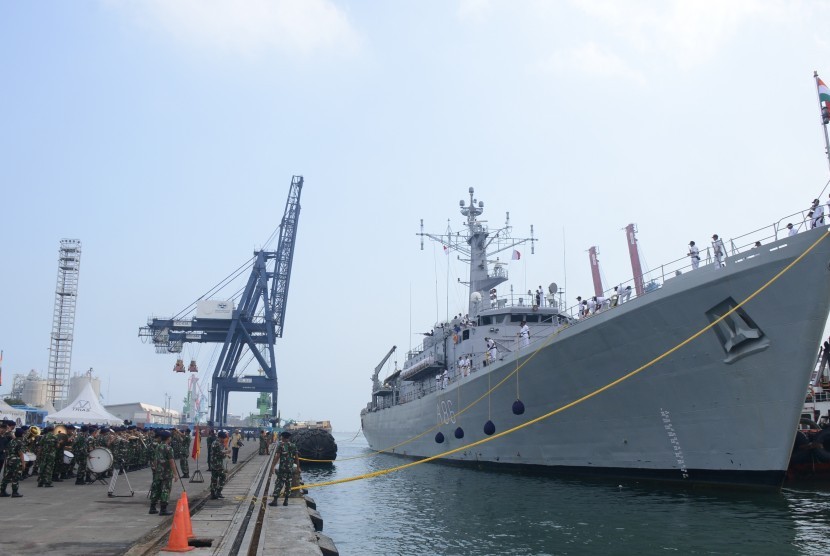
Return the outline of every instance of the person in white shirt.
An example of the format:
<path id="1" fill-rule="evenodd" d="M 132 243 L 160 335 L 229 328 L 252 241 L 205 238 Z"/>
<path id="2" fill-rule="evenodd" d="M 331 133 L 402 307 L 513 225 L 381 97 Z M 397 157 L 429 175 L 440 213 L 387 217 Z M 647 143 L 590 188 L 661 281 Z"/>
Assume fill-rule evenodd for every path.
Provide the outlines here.
<path id="1" fill-rule="evenodd" d="M 690 257 L 692 269 L 697 269 L 699 266 L 700 258 L 699 254 L 699 250 L 696 246 L 694 241 L 689 241 L 689 249 L 688 256 Z"/>
<path id="2" fill-rule="evenodd" d="M 631 294 L 631 286 L 626 286 L 623 290 L 621 286 L 620 288 L 621 293 L 620 294 L 620 303 L 627 302 L 629 301 Z"/>
<path id="3" fill-rule="evenodd" d="M 440 389 L 441 387 L 441 376 L 440 374 L 436 374 L 435 381 L 436 379 L 436 390 Z"/>
<path id="4" fill-rule="evenodd" d="M 609 299 L 603 296 L 596 296 L 596 311 L 598 312 L 605 309 L 609 307 L 610 301 Z"/>
<path id="5" fill-rule="evenodd" d="M 520 338 L 520 346 L 523 348 L 529 346 L 529 334 L 530 336 L 529 328 L 525 320 L 520 322 L 521 326 L 519 334 Z"/>
<path id="6" fill-rule="evenodd" d="M 814 199 L 809 214 L 812 219 L 812 228 L 816 228 L 818 226 L 824 224 L 824 207 L 820 203 L 818 199 Z"/>
<path id="7" fill-rule="evenodd" d="M 714 253 L 715 261 L 719 268 L 725 267 L 725 259 L 726 253 L 725 246 L 722 239 L 720 239 L 718 235 L 715 233 L 712 237 L 712 245 Z"/>
<path id="8" fill-rule="evenodd" d="M 449 383 L 448 370 L 444 368 L 442 375 L 442 389 L 446 389 L 447 388 Z"/>
<path id="9" fill-rule="evenodd" d="M 488 352 L 490 359 L 490 364 L 495 363 L 498 355 L 498 351 L 495 340 L 491 338 L 487 338 L 487 346 Z"/>
<path id="10" fill-rule="evenodd" d="M 788 238 L 797 234 L 797 229 L 793 226 L 792 222 L 787 224 L 788 234 Z"/>
<path id="11" fill-rule="evenodd" d="M 596 296 L 594 296 L 587 300 L 586 299 L 587 314 L 591 314 L 595 313 L 597 309 Z"/>

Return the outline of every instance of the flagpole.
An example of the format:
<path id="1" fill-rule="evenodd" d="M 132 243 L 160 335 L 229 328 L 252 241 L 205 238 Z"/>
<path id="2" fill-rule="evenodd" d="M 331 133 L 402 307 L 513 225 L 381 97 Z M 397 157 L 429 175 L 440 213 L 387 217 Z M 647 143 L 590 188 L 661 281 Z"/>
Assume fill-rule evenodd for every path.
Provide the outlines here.
<path id="1" fill-rule="evenodd" d="M 830 168 L 830 136 L 828 136 L 828 131 L 827 126 L 830 121 L 830 113 L 822 104 L 819 91 L 819 86 L 820 80 L 816 70 L 814 73 L 814 78 L 816 81 L 817 94 L 820 111 L 822 118 L 822 124 L 824 132 L 825 142 L 826 147 L 825 152 L 828 159 L 828 164 Z"/>

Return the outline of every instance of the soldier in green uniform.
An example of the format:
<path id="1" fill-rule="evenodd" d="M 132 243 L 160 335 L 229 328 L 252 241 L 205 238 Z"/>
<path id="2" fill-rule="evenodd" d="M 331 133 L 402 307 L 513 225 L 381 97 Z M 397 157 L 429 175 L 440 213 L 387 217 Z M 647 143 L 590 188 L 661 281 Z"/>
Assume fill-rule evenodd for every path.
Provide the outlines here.
<path id="1" fill-rule="evenodd" d="M 285 495 L 283 506 L 288 505 L 288 498 L 291 491 L 293 470 L 292 466 L 296 464 L 298 470 L 300 470 L 300 465 L 299 456 L 296 447 L 290 441 L 291 433 L 287 431 L 283 431 L 280 435 L 280 442 L 277 448 L 276 457 L 277 466 L 275 487 L 273 493 L 274 500 L 268 505 L 273 506 L 277 506 L 280 492 L 284 485 Z"/>
<path id="2" fill-rule="evenodd" d="M 111 444 L 111 448 L 113 455 L 113 467 L 116 472 L 126 472 L 127 462 L 129 447 L 129 442 L 126 437 L 126 429 L 122 427 L 115 428 L 116 434 Z"/>
<path id="3" fill-rule="evenodd" d="M 159 442 L 157 445 L 156 452 L 153 464 L 153 479 L 150 498 L 151 504 L 149 513 L 154 514 L 158 513 L 160 516 L 173 515 L 167 509 L 170 491 L 172 487 L 172 483 L 174 476 L 178 477 L 178 472 L 175 463 L 171 443 L 171 439 L 172 435 L 170 431 L 163 430 L 159 432 Z M 155 508 L 158 501 L 160 504 L 160 511 Z"/>
<path id="4" fill-rule="evenodd" d="M 181 478 L 189 478 L 189 464 L 188 459 L 190 455 L 191 438 L 190 434 L 191 432 L 189 428 L 182 432 L 181 444 L 182 446 L 182 454 L 180 458 L 180 465 L 182 474 Z"/>
<path id="5" fill-rule="evenodd" d="M 73 462 L 77 464 L 76 478 L 75 485 L 81 485 L 85 484 L 87 469 L 88 445 L 88 437 L 89 427 L 82 426 L 79 433 L 76 434 L 72 447 L 72 451 L 74 455 Z"/>
<path id="6" fill-rule="evenodd" d="M 47 426 L 43 429 L 44 433 L 40 445 L 40 454 L 38 457 L 39 470 L 38 471 L 38 487 L 53 487 L 52 483 L 57 445 L 58 441 L 55 435 L 53 426 Z"/>
<path id="7" fill-rule="evenodd" d="M 62 482 L 65 471 L 66 465 L 64 462 L 64 451 L 71 447 L 68 434 L 66 432 L 60 431 L 55 434 L 57 442 L 55 460 L 55 465 L 53 473 L 53 481 L 58 482 Z"/>
<path id="8" fill-rule="evenodd" d="M 209 459 L 208 463 L 211 474 L 211 479 L 210 490 L 212 499 L 224 498 L 222 491 L 226 478 L 225 461 L 228 454 L 227 449 L 224 443 L 228 436 L 225 431 L 220 431 L 209 446 Z"/>
<path id="9" fill-rule="evenodd" d="M 6 453 L 5 464 L 2 481 L 0 481 L 0 497 L 10 497 L 6 489 L 9 483 L 11 483 L 12 489 L 11 497 L 22 497 L 23 495 L 19 493 L 19 482 L 23 467 L 24 462 L 23 451 L 23 438 L 25 431 L 21 428 L 17 428 L 14 432 L 14 437 L 8 443 L 6 447 Z"/>

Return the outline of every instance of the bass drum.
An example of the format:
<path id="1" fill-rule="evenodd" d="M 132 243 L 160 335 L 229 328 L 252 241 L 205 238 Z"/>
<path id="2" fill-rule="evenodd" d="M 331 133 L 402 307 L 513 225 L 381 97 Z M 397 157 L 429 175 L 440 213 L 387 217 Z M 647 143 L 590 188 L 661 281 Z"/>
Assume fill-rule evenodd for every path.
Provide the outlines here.
<path id="1" fill-rule="evenodd" d="M 36 461 L 36 454 L 32 452 L 24 452 L 24 461 L 27 462 L 32 462 Z"/>
<path id="2" fill-rule="evenodd" d="M 110 450 L 106 448 L 100 447 L 94 449 L 89 453 L 87 466 L 93 473 L 104 473 L 112 466 L 113 460 L 113 456 Z"/>
<path id="3" fill-rule="evenodd" d="M 64 450 L 63 455 L 63 463 L 67 465 L 72 465 L 74 456 L 73 452 L 72 452 L 68 450 Z"/>

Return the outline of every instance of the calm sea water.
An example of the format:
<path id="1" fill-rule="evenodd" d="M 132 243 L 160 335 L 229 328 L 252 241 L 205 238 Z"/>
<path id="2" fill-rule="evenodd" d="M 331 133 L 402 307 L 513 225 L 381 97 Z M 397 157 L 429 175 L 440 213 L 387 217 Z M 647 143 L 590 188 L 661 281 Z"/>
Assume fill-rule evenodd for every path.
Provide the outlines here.
<path id="1" fill-rule="evenodd" d="M 524 476 L 467 469 L 431 463 L 376 478 L 309 490 L 324 520 L 324 533 L 332 537 L 342 556 L 376 554 L 393 555 L 616 555 L 659 554 L 830 555 L 830 485 L 787 488 L 780 492 L 743 492 L 695 491 L 667 486 Z M 329 469 L 304 469 L 306 484 L 354 476 L 411 461 L 383 454 L 348 460 L 371 453 L 362 435 L 353 439 L 354 433 L 334 433 L 339 449 L 337 463 Z"/>

